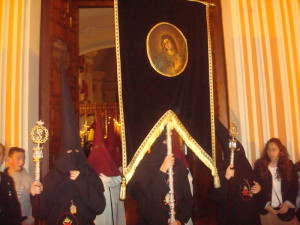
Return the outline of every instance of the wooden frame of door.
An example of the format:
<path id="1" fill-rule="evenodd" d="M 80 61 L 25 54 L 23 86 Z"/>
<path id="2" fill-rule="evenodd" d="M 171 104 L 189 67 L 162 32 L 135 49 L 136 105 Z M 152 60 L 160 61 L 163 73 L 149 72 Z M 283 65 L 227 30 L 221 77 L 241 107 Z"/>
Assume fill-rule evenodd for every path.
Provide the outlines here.
<path id="1" fill-rule="evenodd" d="M 60 70 L 56 67 L 53 55 L 53 44 L 58 37 L 64 40 L 73 35 L 73 44 L 66 42 L 70 49 L 71 64 L 67 71 L 72 92 L 74 107 L 77 113 L 78 109 L 78 20 L 79 8 L 105 8 L 114 6 L 114 0 L 108 0 L 104 1 L 98 0 L 59 0 L 42 1 L 41 24 L 40 69 L 40 108 L 39 113 L 41 118 L 49 129 L 50 137 L 49 141 L 44 145 L 43 176 L 47 173 L 54 161 L 59 149 L 60 140 L 59 123 L 60 111 L 59 100 L 60 93 L 59 88 L 59 76 Z M 223 123 L 228 123 L 229 119 L 229 115 L 227 82 L 223 35 L 222 17 L 221 4 L 220 0 L 212 0 L 208 2 L 215 4 L 215 6 L 210 8 L 210 17 L 211 39 L 213 59 L 214 89 L 214 93 L 215 115 L 220 118 Z M 196 209 L 202 205 L 209 206 L 208 191 L 209 185 L 207 181 L 211 178 L 210 172 L 201 173 L 202 179 L 206 179 L 206 181 L 201 183 L 201 190 L 194 190 L 194 202 Z M 222 159 L 222 153 L 217 144 L 216 152 L 217 156 L 217 165 Z M 200 164 L 193 163 L 194 171 L 205 170 Z M 194 185 L 197 185 L 197 181 L 194 177 Z M 196 171 L 195 176 L 200 176 Z M 203 178 L 205 174 L 208 176 Z"/>

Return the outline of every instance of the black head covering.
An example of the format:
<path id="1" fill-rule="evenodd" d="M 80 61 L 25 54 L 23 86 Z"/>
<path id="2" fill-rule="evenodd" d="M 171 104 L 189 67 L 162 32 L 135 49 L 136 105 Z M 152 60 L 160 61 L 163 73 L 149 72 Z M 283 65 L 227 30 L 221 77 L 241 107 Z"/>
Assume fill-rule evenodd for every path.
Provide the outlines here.
<path id="1" fill-rule="evenodd" d="M 69 173 L 70 170 L 79 169 L 80 164 L 84 163 L 88 166 L 87 162 L 82 149 L 79 134 L 79 130 L 76 122 L 76 118 L 73 105 L 70 91 L 66 75 L 64 71 L 63 64 L 61 67 L 61 122 L 61 141 L 60 150 L 58 158 L 55 163 L 55 167 L 62 173 Z"/>
<path id="2" fill-rule="evenodd" d="M 151 219 L 149 212 L 153 211 L 149 203 L 149 199 L 147 198 L 148 190 L 151 185 L 152 180 L 162 164 L 167 154 L 167 150 L 166 145 L 162 142 L 166 139 L 166 135 L 163 131 L 162 133 L 155 141 L 151 147 L 150 153 L 146 153 L 144 157 L 136 169 L 134 174 L 132 178 L 129 182 L 127 186 L 128 191 L 133 198 L 138 201 L 138 224 L 149 224 Z"/>
<path id="3" fill-rule="evenodd" d="M 161 132 L 163 133 L 157 138 L 152 146 L 151 145 L 150 153 L 146 153 L 146 154 L 144 157 L 144 158 L 140 164 L 142 166 L 150 169 L 150 168 L 155 170 L 159 169 L 162 164 L 164 160 L 167 155 L 167 145 L 163 142 L 167 139 L 166 138 L 165 132 Z"/>
<path id="4" fill-rule="evenodd" d="M 146 170 L 149 174 L 149 170 L 155 173 L 159 170 L 164 161 L 167 154 L 166 133 L 166 129 L 164 129 L 164 130 L 160 135 L 155 141 L 151 147 L 149 152 L 147 152 L 142 160 L 138 166 L 132 179 L 129 183 L 129 188 L 128 186 L 129 190 L 131 185 L 136 180 L 144 180 L 145 172 Z M 183 165 L 183 162 L 179 159 L 174 160 L 179 162 Z"/>
<path id="5" fill-rule="evenodd" d="M 165 131 L 164 130 L 151 147 L 150 153 L 146 153 L 136 170 L 132 178 L 129 182 L 127 188 L 132 197 L 138 201 L 138 217 L 139 221 L 138 224 L 155 224 L 159 225 L 168 223 L 169 213 L 167 208 L 162 207 L 163 203 L 163 200 L 169 189 L 168 185 L 166 181 L 168 178 L 168 174 L 161 172 L 160 168 L 167 155 L 167 148 Z M 176 213 L 176 219 L 180 221 L 182 224 L 187 222 L 191 215 L 193 202 L 189 184 L 187 176 L 188 176 L 188 171 L 180 159 L 175 159 L 175 163 L 173 168 L 174 174 L 174 188 L 176 199 L 176 205 L 175 209 Z"/>
<path id="6" fill-rule="evenodd" d="M 80 225 L 90 223 L 87 221 L 93 221 L 96 215 L 102 212 L 105 206 L 105 200 L 103 194 L 104 189 L 101 181 L 95 171 L 89 165 L 81 147 L 79 133 L 69 87 L 63 64 L 61 66 L 61 125 L 61 145 L 58 159 L 55 161 L 54 166 L 45 177 L 43 180 L 44 190 L 41 195 L 40 202 L 41 209 L 40 210 L 41 219 L 47 220 L 47 224 L 60 224 L 58 221 L 60 217 L 69 213 L 71 204 L 74 204 L 77 208 L 77 212 L 72 216 L 76 217 Z M 81 172 L 75 180 L 70 179 L 70 170 L 76 170 Z"/>

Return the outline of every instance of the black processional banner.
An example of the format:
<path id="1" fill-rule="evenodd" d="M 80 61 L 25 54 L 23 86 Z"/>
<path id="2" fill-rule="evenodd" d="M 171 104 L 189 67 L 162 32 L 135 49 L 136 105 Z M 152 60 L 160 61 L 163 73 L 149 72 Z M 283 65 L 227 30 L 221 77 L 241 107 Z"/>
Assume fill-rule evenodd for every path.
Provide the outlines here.
<path id="1" fill-rule="evenodd" d="M 116 38 L 118 69 L 119 98 L 122 129 L 123 151 L 125 147 L 128 163 L 143 156 L 137 156 L 137 151 L 163 115 L 170 110 L 176 114 L 177 118 L 185 129 L 186 137 L 193 139 L 205 152 L 205 157 L 213 163 L 211 128 L 213 115 L 212 96 L 212 74 L 210 66 L 211 55 L 209 47 L 210 42 L 208 33 L 207 12 L 207 6 L 199 1 L 175 0 L 120 0 L 115 3 L 116 23 Z"/>

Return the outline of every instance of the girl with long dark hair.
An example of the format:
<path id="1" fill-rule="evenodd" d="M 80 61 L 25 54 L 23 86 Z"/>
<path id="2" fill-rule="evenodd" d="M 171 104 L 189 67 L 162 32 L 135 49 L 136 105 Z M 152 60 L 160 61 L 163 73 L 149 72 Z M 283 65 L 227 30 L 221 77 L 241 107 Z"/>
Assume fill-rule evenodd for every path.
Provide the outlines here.
<path id="1" fill-rule="evenodd" d="M 298 191 L 298 177 L 293 162 L 289 159 L 289 155 L 286 148 L 278 138 L 271 138 L 266 144 L 260 158 L 255 163 L 254 169 L 256 180 L 261 186 L 261 191 L 258 200 L 258 205 L 260 209 L 260 214 L 262 225 L 274 224 L 278 225 L 283 224 L 299 224 L 297 218 L 293 217 L 290 221 L 284 221 L 277 215 L 282 215 L 288 212 L 290 208 L 295 208 L 295 203 Z"/>

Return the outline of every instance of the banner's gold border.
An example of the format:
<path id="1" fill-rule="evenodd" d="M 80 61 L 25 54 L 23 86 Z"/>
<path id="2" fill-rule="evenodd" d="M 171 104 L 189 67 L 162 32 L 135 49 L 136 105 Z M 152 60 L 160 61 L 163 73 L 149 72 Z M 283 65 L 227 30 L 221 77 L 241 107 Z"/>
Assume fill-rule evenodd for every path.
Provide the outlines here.
<path id="1" fill-rule="evenodd" d="M 125 127 L 124 115 L 123 106 L 122 87 L 121 66 L 120 46 L 119 35 L 119 26 L 118 5 L 118 0 L 114 0 L 114 9 L 115 29 L 115 37 L 116 51 L 117 71 L 118 91 L 119 107 L 120 117 L 121 129 L 121 133 L 122 153 L 122 174 L 126 173 L 127 159 L 126 148 Z"/>
<path id="2" fill-rule="evenodd" d="M 186 0 L 188 1 L 195 2 L 203 4 L 207 6 L 215 6 L 215 4 L 213 3 L 211 3 L 199 0 Z"/>
<path id="3" fill-rule="evenodd" d="M 215 168 L 216 166 L 216 158 L 215 139 L 215 126 L 214 117 L 215 119 L 214 112 L 214 98 L 213 79 L 213 72 L 212 53 L 211 38 L 210 29 L 209 6 L 211 5 L 207 4 L 206 7 L 206 11 L 207 31 L 208 49 L 209 69 L 209 77 L 210 97 L 210 103 L 211 123 L 211 133 L 212 153 L 212 157 Z"/>

